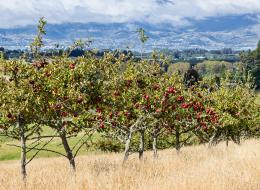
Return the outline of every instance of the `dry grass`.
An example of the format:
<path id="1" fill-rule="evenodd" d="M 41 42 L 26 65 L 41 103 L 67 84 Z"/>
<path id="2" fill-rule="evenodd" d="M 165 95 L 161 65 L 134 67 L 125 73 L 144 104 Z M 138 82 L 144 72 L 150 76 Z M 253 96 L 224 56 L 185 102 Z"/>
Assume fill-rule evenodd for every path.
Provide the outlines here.
<path id="1" fill-rule="evenodd" d="M 160 151 L 160 157 L 156 162 L 152 158 L 151 153 L 145 153 L 145 160 L 142 164 L 137 160 L 136 155 L 132 155 L 128 163 L 122 168 L 122 154 L 110 154 L 86 156 L 82 156 L 77 159 L 77 171 L 75 175 L 68 169 L 67 161 L 62 158 L 49 158 L 35 160 L 28 168 L 29 175 L 26 189 L 57 190 L 103 189 L 101 190 L 112 189 L 129 190 L 133 189 L 152 190 L 160 189 L 181 190 L 260 190 L 260 141 L 256 140 L 246 141 L 242 146 L 237 146 L 232 144 L 227 148 L 222 144 L 209 150 L 206 146 L 188 147 L 182 149 L 182 153 L 178 155 L 172 150 Z M 19 162 L 10 161 L 8 162 L 0 162 L 0 190 L 10 190 L 23 189 L 23 185 L 20 180 L 19 169 Z"/>

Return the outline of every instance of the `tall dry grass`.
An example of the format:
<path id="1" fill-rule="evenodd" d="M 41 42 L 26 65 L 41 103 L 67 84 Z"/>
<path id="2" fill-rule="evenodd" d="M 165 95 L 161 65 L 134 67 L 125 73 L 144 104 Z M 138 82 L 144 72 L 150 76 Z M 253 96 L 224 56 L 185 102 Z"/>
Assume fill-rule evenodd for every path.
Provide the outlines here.
<path id="1" fill-rule="evenodd" d="M 183 148 L 181 154 L 178 155 L 172 150 L 161 151 L 158 161 L 153 160 L 151 153 L 146 153 L 144 162 L 139 162 L 136 155 L 133 155 L 124 167 L 122 167 L 122 154 L 111 154 L 84 156 L 77 158 L 77 171 L 75 175 L 69 170 L 68 163 L 62 158 L 36 159 L 28 168 L 28 177 L 26 189 L 55 190 L 65 190 L 100 189 L 104 190 L 109 189 L 114 190 L 118 189 L 123 190 L 139 189 L 146 190 L 165 190 L 163 189 L 175 190 L 260 190 L 260 141 L 254 140 L 244 142 L 242 146 L 232 144 L 228 148 L 223 144 L 211 149 L 204 146 L 189 147 Z M 24 189 L 19 174 L 19 162 L 10 161 L 12 162 L 0 162 L 0 190 L 9 190 Z"/>

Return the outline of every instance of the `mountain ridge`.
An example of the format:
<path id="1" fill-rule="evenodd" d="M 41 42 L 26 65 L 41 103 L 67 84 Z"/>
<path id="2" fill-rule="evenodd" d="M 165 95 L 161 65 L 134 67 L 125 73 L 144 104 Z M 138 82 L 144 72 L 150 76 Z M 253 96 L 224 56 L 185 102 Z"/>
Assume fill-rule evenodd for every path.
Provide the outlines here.
<path id="1" fill-rule="evenodd" d="M 46 27 L 47 34 L 45 38 L 45 43 L 47 47 L 52 47 L 57 43 L 64 46 L 69 46 L 75 39 L 86 39 L 91 38 L 94 42 L 93 47 L 100 49 L 114 49 L 119 48 L 123 49 L 127 47 L 136 50 L 140 50 L 141 46 L 136 33 L 136 29 L 140 27 L 144 28 L 150 38 L 144 47 L 148 51 L 155 49 L 188 49 L 193 48 L 216 49 L 226 48 L 241 49 L 251 49 L 255 48 L 257 42 L 260 37 L 260 24 L 257 19 L 259 15 L 250 15 L 237 15 L 218 17 L 212 17 L 201 20 L 188 20 L 191 24 L 187 26 L 177 27 L 167 23 L 157 24 L 152 24 L 139 22 L 127 23 L 76 23 L 48 24 Z M 7 29 L 0 29 L 0 46 L 13 49 L 17 48 L 27 48 L 36 33 L 36 27 L 31 25 L 30 26 L 26 26 Z"/>

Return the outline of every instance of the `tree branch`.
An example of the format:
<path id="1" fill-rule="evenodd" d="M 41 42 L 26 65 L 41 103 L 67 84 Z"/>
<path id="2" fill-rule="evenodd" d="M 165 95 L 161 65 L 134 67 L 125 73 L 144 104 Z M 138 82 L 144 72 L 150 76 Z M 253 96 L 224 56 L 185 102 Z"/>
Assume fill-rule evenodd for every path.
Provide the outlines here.
<path id="1" fill-rule="evenodd" d="M 53 150 L 41 148 L 42 149 L 36 148 L 33 149 L 36 150 L 37 150 L 50 152 L 55 153 L 59 155 L 63 156 L 67 158 L 67 156 L 59 152 Z M 12 144 L 8 144 L 6 145 L 11 146 L 21 148 L 21 146 Z M 32 148 L 26 148 L 30 150 Z"/>
<path id="2" fill-rule="evenodd" d="M 49 138 L 56 138 L 54 137 L 58 138 L 60 136 L 52 135 L 45 135 L 47 136 L 42 136 L 34 137 L 27 140 L 31 140 L 40 139 Z"/>
<path id="3" fill-rule="evenodd" d="M 35 125 L 37 126 L 28 134 L 27 134 L 25 138 L 28 139 L 28 137 L 29 137 L 34 134 L 37 129 L 38 129 L 39 125 Z"/>
<path id="4" fill-rule="evenodd" d="M 87 141 L 91 138 L 94 133 L 94 131 L 87 139 L 83 141 L 81 145 L 79 146 L 74 155 L 74 159 L 76 157 L 80 150 L 86 142 Z"/>
<path id="5" fill-rule="evenodd" d="M 27 161 L 25 165 L 29 164 L 38 154 L 42 149 L 52 141 L 54 137 L 52 138 L 48 141 L 38 150 L 37 151 L 31 158 L 31 159 Z M 36 147 L 37 146 L 34 146 L 34 150 Z"/>

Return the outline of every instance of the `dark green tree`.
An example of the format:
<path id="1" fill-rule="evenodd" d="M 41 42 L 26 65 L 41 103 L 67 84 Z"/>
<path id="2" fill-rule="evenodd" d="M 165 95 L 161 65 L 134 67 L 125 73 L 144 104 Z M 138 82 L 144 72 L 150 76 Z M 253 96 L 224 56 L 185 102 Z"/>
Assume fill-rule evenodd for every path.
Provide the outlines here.
<path id="1" fill-rule="evenodd" d="M 255 56 L 254 67 L 252 71 L 252 74 L 255 79 L 255 84 L 257 89 L 259 89 L 260 87 L 260 40 L 259 40 L 256 51 L 255 52 Z"/>

